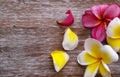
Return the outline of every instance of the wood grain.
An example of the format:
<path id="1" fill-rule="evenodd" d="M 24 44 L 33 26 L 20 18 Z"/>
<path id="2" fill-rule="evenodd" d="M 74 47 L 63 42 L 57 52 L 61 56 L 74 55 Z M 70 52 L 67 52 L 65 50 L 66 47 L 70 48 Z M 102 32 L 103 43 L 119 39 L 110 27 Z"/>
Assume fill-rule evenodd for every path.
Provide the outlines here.
<path id="1" fill-rule="evenodd" d="M 85 10 L 90 8 L 91 6 L 99 4 L 116 3 L 120 4 L 120 0 L 0 0 L 0 77 L 83 77 L 84 71 L 85 71 L 85 67 L 79 65 L 76 60 L 76 57 L 83 49 L 84 40 L 89 37 L 90 37 L 89 30 L 82 27 L 81 21 L 81 17 Z M 63 37 L 64 28 L 59 27 L 56 23 L 56 19 L 62 15 L 60 14 L 64 14 L 67 9 L 71 9 L 75 17 L 75 21 L 71 28 L 79 37 L 79 44 L 77 48 L 75 50 L 71 51 L 67 51 L 67 52 L 70 56 L 70 60 L 69 61 L 66 65 L 63 70 L 62 70 L 58 73 L 55 72 L 50 54 L 51 51 L 56 50 L 63 50 L 61 44 Z M 108 66 L 110 66 L 113 77 L 120 77 L 120 61 L 117 62 L 112 64 Z M 95 77 L 101 77 L 99 74 Z"/>

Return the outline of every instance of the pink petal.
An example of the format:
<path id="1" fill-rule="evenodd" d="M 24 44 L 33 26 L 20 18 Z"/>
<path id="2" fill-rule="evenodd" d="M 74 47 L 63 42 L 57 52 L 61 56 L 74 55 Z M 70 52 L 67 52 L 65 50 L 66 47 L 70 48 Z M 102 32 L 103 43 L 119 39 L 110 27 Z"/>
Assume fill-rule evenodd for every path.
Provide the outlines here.
<path id="1" fill-rule="evenodd" d="M 101 21 L 96 18 L 93 14 L 91 10 L 86 10 L 84 15 L 82 17 L 82 23 L 84 27 L 92 28 L 93 27 L 98 26 L 96 25 L 100 24 Z"/>
<path id="2" fill-rule="evenodd" d="M 103 23 L 102 22 L 99 26 L 92 29 L 92 37 L 96 39 L 101 42 L 105 40 L 106 36 L 106 31 Z"/>
<path id="3" fill-rule="evenodd" d="M 57 21 L 58 24 L 62 26 L 70 26 L 72 23 L 73 25 L 74 19 L 72 12 L 69 10 L 65 13 L 68 14 L 62 21 Z"/>
<path id="4" fill-rule="evenodd" d="M 118 17 L 120 13 L 120 8 L 117 4 L 113 4 L 111 5 L 105 10 L 104 14 L 104 18 L 111 19 L 115 18 L 113 17 Z"/>
<path id="5" fill-rule="evenodd" d="M 105 11 L 108 7 L 110 5 L 95 5 L 97 6 L 93 6 L 91 9 L 92 13 L 99 19 L 101 19 L 102 18 Z"/>

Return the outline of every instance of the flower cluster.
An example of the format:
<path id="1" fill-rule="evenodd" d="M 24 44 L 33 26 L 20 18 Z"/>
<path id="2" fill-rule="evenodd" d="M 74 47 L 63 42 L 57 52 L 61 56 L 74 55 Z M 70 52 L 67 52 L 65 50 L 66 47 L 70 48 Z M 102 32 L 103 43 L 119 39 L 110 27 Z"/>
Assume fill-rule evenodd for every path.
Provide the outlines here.
<path id="1" fill-rule="evenodd" d="M 110 70 L 106 64 L 109 64 L 113 62 L 118 61 L 118 54 L 117 56 L 116 52 L 120 52 L 120 18 L 119 20 L 120 14 L 120 7 L 116 4 L 106 4 L 104 5 L 98 5 L 91 7 L 91 9 L 90 10 L 86 10 L 82 17 L 82 23 L 85 28 L 91 28 L 91 35 L 93 39 L 87 39 L 84 46 L 85 50 L 78 55 L 77 59 L 79 64 L 84 65 L 88 65 L 85 72 L 84 77 L 94 77 L 98 70 L 100 70 L 99 71 L 103 77 L 111 77 L 110 72 Z M 108 45 L 104 45 L 102 46 L 100 42 L 103 42 L 106 41 Z"/>
<path id="2" fill-rule="evenodd" d="M 92 28 L 91 34 L 92 38 L 99 40 L 101 42 L 103 42 L 106 38 L 106 29 L 110 21 L 114 19 L 115 17 L 119 17 L 120 15 L 120 7 L 116 4 L 108 4 L 104 5 L 98 5 L 91 7 L 91 9 L 90 10 L 86 10 L 83 16 L 82 17 L 82 23 L 84 27 L 88 28 Z"/>
<path id="3" fill-rule="evenodd" d="M 90 10 L 86 10 L 82 17 L 82 23 L 85 28 L 91 28 L 91 34 L 92 38 L 89 38 L 85 40 L 84 46 L 84 50 L 77 56 L 77 60 L 80 65 L 87 65 L 85 72 L 84 77 L 95 77 L 95 76 L 99 70 L 99 73 L 104 77 L 111 77 L 111 72 L 107 64 L 112 64 L 110 63 L 118 61 L 119 57 L 117 53 L 115 52 L 120 52 L 120 18 L 119 20 L 120 14 L 120 7 L 116 4 L 105 4 L 103 5 L 98 5 L 91 7 L 91 9 Z M 58 24 L 63 27 L 64 25 L 64 29 L 66 26 L 65 32 L 63 36 L 62 46 L 64 49 L 65 50 L 74 50 L 77 46 L 79 41 L 78 36 L 68 27 L 74 23 L 74 17 L 71 11 L 69 9 L 66 13 L 65 18 L 57 20 L 57 24 Z M 56 50 L 52 52 L 51 51 L 51 55 L 53 60 L 55 70 L 58 72 L 63 68 L 68 61 L 69 59 L 69 55 L 64 51 L 58 50 Z M 103 42 L 106 41 L 108 45 L 104 45 L 100 42 Z"/>

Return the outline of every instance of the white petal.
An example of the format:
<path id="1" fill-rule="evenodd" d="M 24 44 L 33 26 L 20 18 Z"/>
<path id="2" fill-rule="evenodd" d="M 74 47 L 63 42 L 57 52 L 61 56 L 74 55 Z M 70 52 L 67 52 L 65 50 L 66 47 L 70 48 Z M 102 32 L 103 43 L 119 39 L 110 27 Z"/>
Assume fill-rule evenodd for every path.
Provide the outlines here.
<path id="1" fill-rule="evenodd" d="M 65 50 L 73 50 L 77 47 L 78 43 L 78 36 L 69 28 L 67 28 L 65 32 L 63 40 L 62 45 Z"/>
<path id="2" fill-rule="evenodd" d="M 120 38 L 120 19 L 117 17 L 113 19 L 109 24 L 106 31 L 107 32 L 107 36 L 111 37 L 112 38 Z"/>
<path id="3" fill-rule="evenodd" d="M 102 48 L 102 44 L 97 40 L 92 38 L 89 38 L 85 40 L 85 44 L 84 45 L 85 51 L 86 51 L 93 56 L 97 58 L 99 56 L 100 52 L 99 53 L 101 46 Z"/>
<path id="4" fill-rule="evenodd" d="M 118 61 L 119 58 L 117 53 L 108 45 L 104 45 L 101 49 L 101 53 L 100 53 L 103 60 L 106 64 L 110 64 L 110 63 Z"/>

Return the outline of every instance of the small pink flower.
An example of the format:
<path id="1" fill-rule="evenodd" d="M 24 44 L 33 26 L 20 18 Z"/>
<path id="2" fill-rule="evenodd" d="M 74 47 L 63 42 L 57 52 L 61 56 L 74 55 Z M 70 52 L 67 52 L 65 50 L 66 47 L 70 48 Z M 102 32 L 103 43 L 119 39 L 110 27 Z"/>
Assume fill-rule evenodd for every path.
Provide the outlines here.
<path id="1" fill-rule="evenodd" d="M 67 14 L 64 16 L 66 17 L 56 21 L 60 26 L 68 26 L 72 25 L 74 21 L 74 17 L 71 11 L 72 10 L 68 10 L 65 14 Z"/>
<path id="2" fill-rule="evenodd" d="M 113 4 L 107 5 L 108 4 L 104 5 L 99 5 L 91 7 L 91 9 L 90 10 L 86 10 L 83 16 L 82 17 L 82 23 L 84 27 L 88 28 L 92 28 L 91 36 L 96 39 L 102 42 L 103 41 L 105 40 L 106 36 L 106 30 L 107 26 L 112 19 L 119 16 L 120 14 L 120 9 L 118 5 L 117 4 Z"/>

